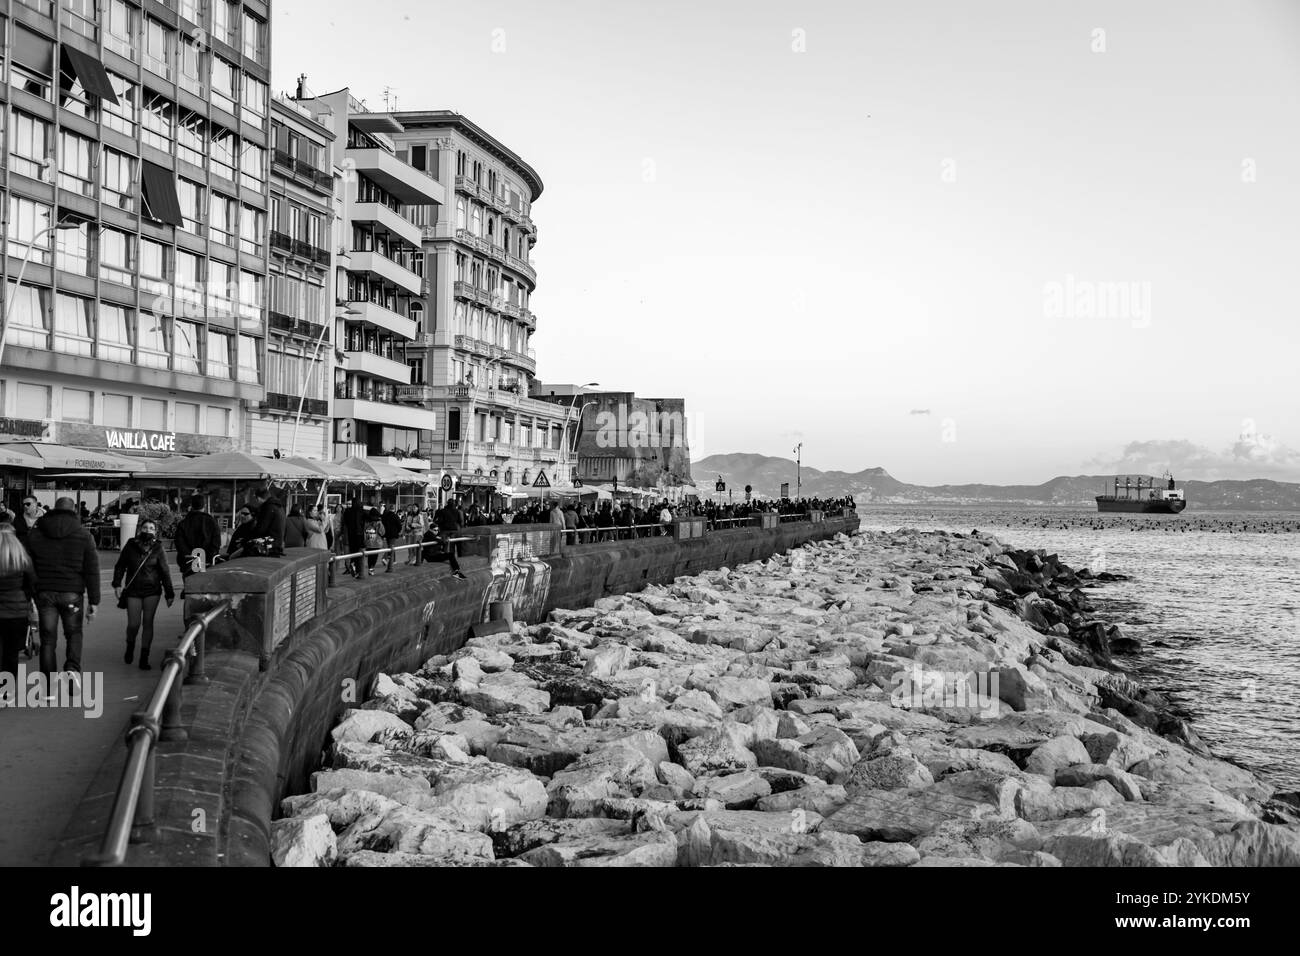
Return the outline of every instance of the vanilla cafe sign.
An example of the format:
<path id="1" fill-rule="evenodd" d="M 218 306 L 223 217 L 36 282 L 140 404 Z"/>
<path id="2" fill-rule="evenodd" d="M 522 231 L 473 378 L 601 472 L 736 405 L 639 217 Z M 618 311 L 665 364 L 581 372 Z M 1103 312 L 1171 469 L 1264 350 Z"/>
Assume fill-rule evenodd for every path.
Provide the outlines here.
<path id="1" fill-rule="evenodd" d="M 106 436 L 108 448 L 115 450 L 133 450 L 163 452 L 176 452 L 176 432 L 167 432 L 120 430 L 107 429 Z"/>

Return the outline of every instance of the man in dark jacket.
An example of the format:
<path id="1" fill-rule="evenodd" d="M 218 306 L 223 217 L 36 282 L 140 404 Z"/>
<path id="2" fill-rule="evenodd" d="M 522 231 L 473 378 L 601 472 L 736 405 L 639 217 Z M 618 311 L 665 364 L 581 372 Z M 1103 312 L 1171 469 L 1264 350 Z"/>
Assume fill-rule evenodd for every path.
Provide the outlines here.
<path id="1" fill-rule="evenodd" d="M 361 497 L 357 494 L 342 514 L 341 527 L 344 538 L 343 553 L 355 553 L 364 549 L 364 528 L 366 520 L 366 510 L 363 506 Z M 360 558 L 354 558 L 349 561 L 349 570 L 353 577 L 361 577 L 362 562 Z"/>
<path id="2" fill-rule="evenodd" d="M 284 508 L 272 493 L 269 485 L 263 482 L 254 487 L 254 496 L 257 507 L 255 518 L 255 527 L 251 537 L 258 539 L 268 539 L 265 553 L 269 556 L 282 556 L 284 552 L 284 542 L 286 518 Z"/>
<path id="3" fill-rule="evenodd" d="M 29 533 L 41 515 L 41 507 L 39 502 L 33 495 L 26 495 L 23 500 L 20 513 L 15 516 L 13 523 L 15 532 L 19 540 L 25 543 Z"/>
<path id="4" fill-rule="evenodd" d="M 426 535 L 426 541 L 432 538 L 428 546 L 424 548 L 424 560 L 429 561 L 447 560 L 454 576 L 461 581 L 465 579 L 460 569 L 457 554 L 457 543 L 449 541 L 463 528 L 461 513 L 454 499 L 450 499 L 434 514 L 435 533 L 433 528 Z"/>
<path id="5" fill-rule="evenodd" d="M 383 504 L 380 518 L 383 530 L 383 536 L 389 552 L 385 559 L 387 563 L 387 571 L 391 573 L 395 560 L 395 553 L 394 549 L 400 541 L 402 530 L 402 519 L 393 506 Z"/>
<path id="6" fill-rule="evenodd" d="M 65 670 L 79 674 L 81 670 L 81 653 L 83 638 L 83 612 L 85 621 L 91 621 L 100 600 L 100 581 L 97 551 L 92 537 L 83 527 L 71 498 L 63 497 L 57 500 L 53 510 L 38 520 L 26 540 L 39 586 L 37 602 L 41 640 L 40 667 L 47 678 L 57 670 L 57 645 L 58 627 L 61 620 L 66 644 Z"/>
<path id="7" fill-rule="evenodd" d="M 183 580 L 200 570 L 211 567 L 213 561 L 220 551 L 221 533 L 216 520 L 204 510 L 204 502 L 201 495 L 193 495 L 190 500 L 190 510 L 178 524 L 174 533 L 174 539 L 178 560 Z M 195 552 L 201 552 L 201 559 L 195 560 Z"/>

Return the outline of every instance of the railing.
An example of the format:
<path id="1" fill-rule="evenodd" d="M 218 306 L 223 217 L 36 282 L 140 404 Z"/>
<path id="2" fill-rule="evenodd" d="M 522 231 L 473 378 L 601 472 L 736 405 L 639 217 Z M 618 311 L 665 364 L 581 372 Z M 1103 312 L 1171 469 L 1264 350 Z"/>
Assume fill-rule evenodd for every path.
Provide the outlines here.
<path id="1" fill-rule="evenodd" d="M 156 764 L 156 744 L 160 741 L 183 741 L 189 737 L 181 722 L 182 694 L 180 676 L 192 651 L 193 659 L 183 683 L 194 685 L 208 682 L 204 670 L 204 637 L 211 622 L 230 609 L 230 601 L 222 601 L 196 618 L 184 631 L 176 648 L 165 655 L 159 682 L 146 708 L 133 714 L 127 736 L 128 755 L 110 815 L 109 823 L 98 854 L 82 861 L 85 866 L 118 866 L 124 863 L 130 842 L 148 842 L 153 835 Z"/>
<path id="2" fill-rule="evenodd" d="M 442 542 L 423 542 L 415 544 L 396 545 L 390 548 L 386 546 L 378 549 L 364 549 L 360 551 L 331 556 L 328 566 L 327 577 L 327 587 L 337 587 L 335 566 L 340 562 L 366 561 L 371 556 L 390 556 L 386 573 L 391 573 L 395 565 L 396 553 L 415 550 L 415 564 L 418 566 L 424 563 L 423 550 L 432 547 L 437 548 Z M 445 539 L 446 543 L 454 544 L 476 540 L 472 537 L 453 537 Z M 348 574 L 354 573 L 349 569 Z"/>

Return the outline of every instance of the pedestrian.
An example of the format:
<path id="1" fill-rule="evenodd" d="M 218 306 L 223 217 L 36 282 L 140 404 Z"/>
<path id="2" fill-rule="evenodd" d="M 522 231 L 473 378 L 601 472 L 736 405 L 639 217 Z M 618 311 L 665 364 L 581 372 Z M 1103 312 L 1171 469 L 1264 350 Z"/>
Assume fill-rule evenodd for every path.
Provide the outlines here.
<path id="1" fill-rule="evenodd" d="M 579 516 L 572 503 L 568 503 L 562 512 L 563 524 L 567 530 L 566 533 L 566 544 L 573 545 L 577 544 L 577 538 L 576 531 L 579 526 L 578 520 Z"/>
<path id="2" fill-rule="evenodd" d="M 449 500 L 434 516 L 434 524 L 425 532 L 424 539 L 426 545 L 423 549 L 423 557 L 426 562 L 448 561 L 453 576 L 459 580 L 465 580 L 465 575 L 461 572 L 457 554 L 457 543 L 450 540 L 462 527 L 460 513 L 453 500 Z"/>
<path id="3" fill-rule="evenodd" d="M 153 625 L 160 598 L 165 595 L 166 605 L 171 608 L 174 600 L 173 584 L 161 544 L 157 538 L 157 525 L 151 520 L 143 520 L 140 525 L 137 535 L 124 546 L 114 569 L 112 584 L 119 606 L 127 611 L 126 647 L 124 661 L 129 664 L 133 661 L 137 634 L 141 636 L 139 666 L 140 670 L 150 670 L 149 656 L 153 638 Z"/>
<path id="4" fill-rule="evenodd" d="M 265 543 L 259 551 L 254 552 L 274 557 L 282 556 L 284 552 L 286 520 L 284 508 L 274 494 L 268 483 L 262 482 L 255 485 L 253 493 L 256 504 L 255 520 L 256 524 L 250 538 L 260 540 Z"/>
<path id="5" fill-rule="evenodd" d="M 403 529 L 403 520 L 394 507 L 385 503 L 382 507 L 380 518 L 385 545 L 389 550 L 386 558 L 387 572 L 392 573 L 395 561 L 395 548 L 400 541 Z"/>
<path id="6" fill-rule="evenodd" d="M 38 588 L 32 561 L 25 548 L 18 540 L 13 522 L 15 516 L 6 510 L 0 518 L 0 559 L 0 674 L 17 675 L 19 656 L 26 644 L 26 638 Z"/>
<path id="7" fill-rule="evenodd" d="M 366 513 L 364 529 L 364 549 L 369 552 L 374 552 L 367 555 L 367 571 L 370 576 L 374 575 L 374 569 L 379 557 L 379 553 L 385 546 L 382 516 L 377 508 L 371 507 Z"/>
<path id="8" fill-rule="evenodd" d="M 341 546 L 344 554 L 357 553 L 365 549 L 365 537 L 364 530 L 366 518 L 360 495 L 356 495 L 349 506 L 342 514 L 341 522 L 343 542 Z M 362 563 L 360 557 L 351 559 L 348 563 L 349 572 L 355 578 L 361 577 Z"/>
<path id="9" fill-rule="evenodd" d="M 22 501 L 21 512 L 14 518 L 13 523 L 16 536 L 20 542 L 25 543 L 29 533 L 43 512 L 38 500 L 33 495 L 26 495 Z"/>
<path id="10" fill-rule="evenodd" d="M 305 518 L 300 505 L 295 504 L 291 509 L 285 522 L 284 541 L 284 546 L 288 548 L 299 548 L 306 547 L 307 530 Z"/>
<path id="11" fill-rule="evenodd" d="M 40 669 L 48 680 L 57 670 L 57 646 L 58 630 L 61 622 L 65 641 L 64 670 L 80 675 L 84 624 L 92 621 L 100 599 L 100 584 L 98 554 L 93 538 L 82 525 L 76 513 L 73 498 L 59 497 L 52 511 L 38 519 L 28 536 L 26 544 L 38 583 L 37 602 L 41 640 Z"/>
<path id="12" fill-rule="evenodd" d="M 422 542 L 427 523 L 423 514 L 417 505 L 412 504 L 408 509 L 404 521 L 404 543 L 411 545 L 418 545 Z M 408 565 L 418 563 L 418 556 L 415 547 L 408 551 L 406 563 Z"/>
<path id="13" fill-rule="evenodd" d="M 183 581 L 193 574 L 211 567 L 220 550 L 221 531 L 214 517 L 205 511 L 203 496 L 196 494 L 190 498 L 188 514 L 177 524 L 174 536 L 177 558 Z"/>
<path id="14" fill-rule="evenodd" d="M 304 523 L 307 534 L 305 544 L 307 548 L 326 550 L 330 547 L 329 538 L 326 532 L 327 522 L 320 506 L 313 505 L 308 507 L 308 512 L 304 519 Z"/>
<path id="15" fill-rule="evenodd" d="M 235 518 L 236 524 L 227 547 L 226 560 L 244 556 L 245 548 L 255 528 L 252 506 L 244 505 L 240 509 Z"/>

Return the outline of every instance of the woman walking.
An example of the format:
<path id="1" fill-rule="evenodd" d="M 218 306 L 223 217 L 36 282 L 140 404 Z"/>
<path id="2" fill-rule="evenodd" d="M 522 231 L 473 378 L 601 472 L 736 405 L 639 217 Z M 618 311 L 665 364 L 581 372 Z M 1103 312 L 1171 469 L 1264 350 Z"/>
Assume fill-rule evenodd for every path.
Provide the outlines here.
<path id="1" fill-rule="evenodd" d="M 296 504 L 291 509 L 285 523 L 284 546 L 288 548 L 301 548 L 307 546 L 306 541 L 308 530 L 301 506 Z"/>
<path id="2" fill-rule="evenodd" d="M 6 511 L 0 514 L 0 673 L 12 675 L 17 679 L 19 656 L 25 645 L 31 608 L 36 596 L 37 584 L 31 559 L 17 537 L 12 514 Z"/>
<path id="3" fill-rule="evenodd" d="M 149 654 L 153 638 L 153 625 L 160 597 L 164 594 L 168 608 L 174 603 L 174 592 L 167 561 L 157 537 L 157 529 L 154 521 L 141 521 L 138 533 L 123 549 L 114 569 L 112 583 L 119 607 L 127 609 L 126 649 L 123 661 L 129 664 L 134 658 L 136 635 L 142 631 L 139 665 L 140 670 L 150 670 Z"/>
<path id="4" fill-rule="evenodd" d="M 419 545 L 423 540 L 424 532 L 427 526 L 425 518 L 418 505 L 413 504 L 408 508 L 404 523 L 405 545 Z M 408 550 L 406 564 L 417 564 L 419 559 L 415 548 Z"/>
<path id="5" fill-rule="evenodd" d="M 306 533 L 306 547 L 323 550 L 327 550 L 330 546 L 325 532 L 326 522 L 325 517 L 320 507 L 313 505 L 308 508 L 304 522 Z"/>

